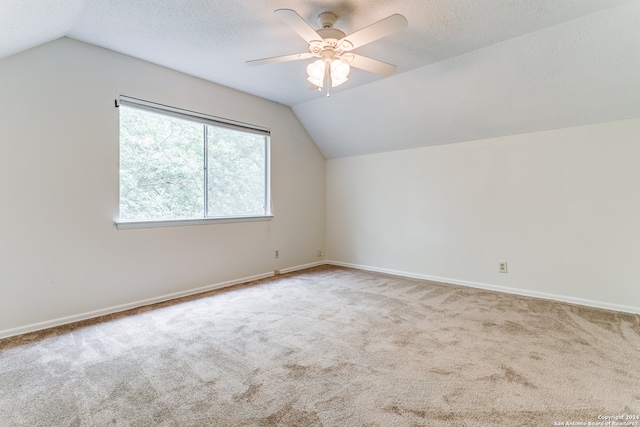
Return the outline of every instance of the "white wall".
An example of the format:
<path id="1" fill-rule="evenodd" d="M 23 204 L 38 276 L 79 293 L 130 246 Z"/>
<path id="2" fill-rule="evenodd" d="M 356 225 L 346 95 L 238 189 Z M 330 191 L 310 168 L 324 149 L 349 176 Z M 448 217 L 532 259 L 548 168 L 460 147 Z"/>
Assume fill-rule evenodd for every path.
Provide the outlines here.
<path id="1" fill-rule="evenodd" d="M 640 313 L 640 119 L 623 121 L 363 156 L 327 160 L 327 258 L 338 263 L 429 278 L 438 278 L 451 282 L 564 300 Z M 497 273 L 499 259 L 508 261 L 508 274 Z"/>
<path id="2" fill-rule="evenodd" d="M 151 299 L 320 261 L 316 249 L 324 247 L 325 225 L 325 160 L 289 108 L 148 63 L 69 39 L 62 39 L 0 60 L 0 336 L 22 332 Z M 270 222 L 242 223 L 116 231 L 113 222 L 118 213 L 118 113 L 113 100 L 122 94 L 263 126 L 272 129 L 272 199 L 275 218 Z M 273 259 L 273 249 L 280 249 L 280 259 Z"/>

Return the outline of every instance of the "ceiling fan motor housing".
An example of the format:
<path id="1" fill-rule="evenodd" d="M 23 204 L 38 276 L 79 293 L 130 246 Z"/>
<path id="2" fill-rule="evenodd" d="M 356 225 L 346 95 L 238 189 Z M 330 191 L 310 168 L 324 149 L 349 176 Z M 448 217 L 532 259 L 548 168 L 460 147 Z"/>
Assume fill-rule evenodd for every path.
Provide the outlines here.
<path id="1" fill-rule="evenodd" d="M 335 28 L 330 27 L 328 28 L 322 28 L 316 31 L 325 41 L 333 40 L 335 44 L 335 42 L 344 38 L 347 35 L 342 31 Z"/>
<path id="2" fill-rule="evenodd" d="M 328 64 L 336 57 L 340 57 L 342 53 L 353 48 L 351 43 L 344 39 L 347 35 L 342 31 L 333 27 L 337 19 L 336 15 L 330 12 L 324 12 L 318 15 L 319 20 L 322 27 L 315 32 L 323 39 L 321 40 L 309 42 L 309 52 L 320 57 Z"/>

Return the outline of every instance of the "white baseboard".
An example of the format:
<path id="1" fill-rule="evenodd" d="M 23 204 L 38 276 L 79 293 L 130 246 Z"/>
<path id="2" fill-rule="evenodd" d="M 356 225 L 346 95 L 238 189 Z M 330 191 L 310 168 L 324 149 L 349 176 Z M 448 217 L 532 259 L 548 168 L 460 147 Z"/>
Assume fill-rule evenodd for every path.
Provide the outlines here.
<path id="1" fill-rule="evenodd" d="M 341 262 L 337 261 L 327 260 L 326 264 L 394 275 L 411 278 L 421 279 L 470 287 L 524 296 L 569 303 L 578 305 L 634 314 L 640 314 L 640 307 L 635 307 L 590 300 L 567 296 L 527 290 L 506 287 L 494 285 L 433 276 L 408 272 L 368 266 Z"/>
<path id="2" fill-rule="evenodd" d="M 329 260 L 323 260 L 316 262 L 282 269 L 278 271 L 283 274 L 323 265 L 333 265 L 412 278 L 427 280 L 525 296 L 570 303 L 579 305 L 635 314 L 640 314 L 640 308 L 559 295 L 511 288 L 506 287 L 414 273 Z M 185 291 L 178 292 L 156 297 L 70 316 L 4 330 L 0 330 L 0 339 L 72 323 L 128 310 L 210 291 L 274 276 L 275 272 L 269 272 L 210 285 Z"/>
<path id="3" fill-rule="evenodd" d="M 289 273 L 292 272 L 302 270 L 327 264 L 327 262 L 323 260 L 324 261 L 320 261 L 312 263 L 302 265 L 294 267 L 291 267 L 279 270 L 281 274 Z"/>
<path id="4" fill-rule="evenodd" d="M 0 330 L 0 339 L 63 325 L 120 312 L 153 304 L 167 301 L 210 291 L 265 278 L 274 276 L 275 272 L 270 272 L 241 278 L 184 291 L 178 292 L 110 307 L 51 320 L 27 325 L 9 329 Z M 282 274 L 326 264 L 325 260 L 313 263 L 291 267 L 279 270 Z"/>

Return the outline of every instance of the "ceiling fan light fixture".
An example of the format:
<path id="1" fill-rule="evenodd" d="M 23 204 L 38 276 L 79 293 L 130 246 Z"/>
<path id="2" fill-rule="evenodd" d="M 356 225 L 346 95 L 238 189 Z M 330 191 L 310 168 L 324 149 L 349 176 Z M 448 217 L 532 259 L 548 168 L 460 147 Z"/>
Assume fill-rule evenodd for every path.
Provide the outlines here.
<path id="1" fill-rule="evenodd" d="M 344 83 L 348 80 L 348 76 L 350 71 L 350 66 L 346 63 L 338 59 L 334 59 L 331 63 L 330 70 L 331 73 L 332 87 L 336 87 Z"/>
<path id="2" fill-rule="evenodd" d="M 307 80 L 314 85 L 320 88 L 323 86 L 323 82 L 325 77 L 326 70 L 326 66 L 324 60 L 319 59 L 309 64 L 306 69 L 308 74 Z"/>

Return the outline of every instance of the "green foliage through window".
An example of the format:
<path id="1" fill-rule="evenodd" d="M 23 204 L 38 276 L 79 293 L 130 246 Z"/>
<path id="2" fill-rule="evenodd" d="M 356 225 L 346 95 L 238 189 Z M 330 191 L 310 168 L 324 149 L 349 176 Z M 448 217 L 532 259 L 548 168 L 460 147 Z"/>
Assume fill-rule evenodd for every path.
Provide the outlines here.
<path id="1" fill-rule="evenodd" d="M 150 220 L 265 216 L 269 214 L 268 199 L 268 134 L 243 129 L 238 126 L 219 125 L 201 120 L 196 117 L 192 120 L 152 109 L 120 104 L 120 220 Z"/>

